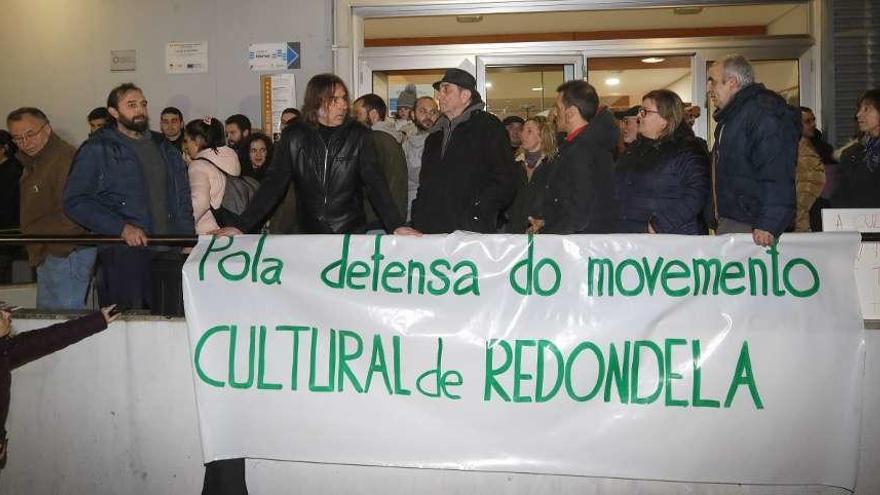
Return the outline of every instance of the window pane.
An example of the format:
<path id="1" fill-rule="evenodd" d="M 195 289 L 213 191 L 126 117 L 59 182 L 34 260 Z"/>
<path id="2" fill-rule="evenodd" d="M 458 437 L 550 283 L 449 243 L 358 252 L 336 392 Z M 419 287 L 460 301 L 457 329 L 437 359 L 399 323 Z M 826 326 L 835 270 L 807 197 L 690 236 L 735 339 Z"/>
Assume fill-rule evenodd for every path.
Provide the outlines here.
<path id="1" fill-rule="evenodd" d="M 508 116 L 515 115 L 526 118 L 551 109 L 555 104 L 556 88 L 563 83 L 566 72 L 573 74 L 575 69 L 572 65 L 552 65 L 495 66 L 486 68 L 486 93 L 487 110 L 502 119 Z"/>
<path id="2" fill-rule="evenodd" d="M 689 104 L 692 100 L 692 89 L 691 56 L 648 56 L 638 57 L 592 58 L 588 60 L 588 80 L 598 92 L 601 103 L 615 110 L 622 110 L 641 103 L 642 97 L 651 90 L 660 89 L 668 89 L 677 93 L 684 103 Z"/>
<path id="3" fill-rule="evenodd" d="M 427 96 L 434 97 L 433 83 L 441 79 L 446 69 L 425 69 L 421 70 L 379 71 L 373 71 L 373 92 L 382 98 L 388 106 L 389 112 L 393 114 L 397 109 L 397 98 L 409 83 L 416 86 L 417 97 Z"/>

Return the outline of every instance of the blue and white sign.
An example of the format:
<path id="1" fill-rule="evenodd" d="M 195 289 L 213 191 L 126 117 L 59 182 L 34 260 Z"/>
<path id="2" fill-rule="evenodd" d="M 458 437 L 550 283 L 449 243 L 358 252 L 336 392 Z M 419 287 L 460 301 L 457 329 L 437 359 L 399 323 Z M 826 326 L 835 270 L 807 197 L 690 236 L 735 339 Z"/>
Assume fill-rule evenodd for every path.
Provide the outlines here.
<path id="1" fill-rule="evenodd" d="M 248 58 L 250 70 L 255 71 L 266 71 L 300 69 L 301 50 L 299 42 L 282 42 L 280 43 L 262 43 L 249 45 L 249 54 Z"/>

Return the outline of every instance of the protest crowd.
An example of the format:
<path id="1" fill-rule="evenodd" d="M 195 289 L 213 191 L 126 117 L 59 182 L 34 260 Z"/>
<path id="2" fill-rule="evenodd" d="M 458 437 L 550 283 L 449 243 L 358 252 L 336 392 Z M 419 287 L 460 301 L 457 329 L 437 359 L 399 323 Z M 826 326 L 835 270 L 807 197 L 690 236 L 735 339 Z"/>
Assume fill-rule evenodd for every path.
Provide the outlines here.
<path id="1" fill-rule="evenodd" d="M 395 112 L 376 93 L 353 98 L 340 76 L 322 73 L 308 81 L 302 106 L 284 110 L 278 140 L 255 129 L 247 115 L 189 116 L 170 106 L 153 113 L 148 90 L 129 82 L 110 89 L 106 102 L 88 114 L 89 138 L 79 145 L 66 142 L 53 131 L 51 116 L 36 107 L 21 107 L 8 114 L 0 138 L 0 231 L 28 236 L 110 236 L 125 240 L 115 245 L 27 244 L 26 257 L 36 275 L 38 308 L 46 310 L 83 310 L 94 287 L 102 314 L 91 314 L 72 331 L 71 341 L 36 344 L 6 367 L 6 404 L 8 409 L 8 369 L 101 330 L 113 319 L 110 306 L 182 315 L 181 271 L 188 250 L 151 241 L 152 237 L 255 234 L 379 234 L 416 236 L 467 231 L 486 234 L 607 234 L 628 233 L 698 235 L 748 234 L 758 246 L 772 246 L 784 232 L 821 231 L 821 208 L 880 208 L 880 89 L 867 90 L 852 104 L 859 132 L 840 150 L 825 141 L 810 107 L 795 107 L 757 81 L 751 63 L 735 53 L 716 61 L 708 71 L 708 95 L 715 107 L 713 148 L 694 133 L 694 108 L 669 89 L 650 90 L 636 107 L 617 109 L 602 106 L 595 87 L 583 80 L 572 80 L 557 86 L 555 107 L 544 115 L 500 119 L 488 111 L 473 75 L 461 69 L 450 69 L 434 84 L 435 96 L 419 96 L 409 87 L 397 99 Z M 243 475 L 243 464 L 234 460 L 206 473 L 206 488 Z M 19 247 L 0 247 L 0 283 L 9 280 L 11 262 L 25 255 Z M 11 313 L 3 308 L 6 331 Z M 150 129 L 157 119 L 160 131 Z"/>

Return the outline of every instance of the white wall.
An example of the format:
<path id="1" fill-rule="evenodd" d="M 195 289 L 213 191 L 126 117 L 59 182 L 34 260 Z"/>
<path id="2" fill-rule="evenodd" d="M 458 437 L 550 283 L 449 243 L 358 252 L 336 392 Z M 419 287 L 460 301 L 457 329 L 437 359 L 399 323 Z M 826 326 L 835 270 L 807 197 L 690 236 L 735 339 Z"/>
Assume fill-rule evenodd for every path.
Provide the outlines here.
<path id="1" fill-rule="evenodd" d="M 0 18 L 0 43 L 4 54 L 0 59 L 0 116 L 22 105 L 36 106 L 47 112 L 58 135 L 75 143 L 82 141 L 88 133 L 86 114 L 94 107 L 104 105 L 110 89 L 117 84 L 131 80 L 142 87 L 150 104 L 152 125 L 158 129 L 159 112 L 165 105 L 179 106 L 187 119 L 201 117 L 208 113 L 222 119 L 233 113 L 244 113 L 250 117 L 255 127 L 260 125 L 259 73 L 249 71 L 247 60 L 248 43 L 263 42 L 300 41 L 302 50 L 301 69 L 296 71 L 300 103 L 307 79 L 315 74 L 332 70 L 331 40 L 332 36 L 331 0 L 148 0 L 4 0 L 4 14 Z M 209 73 L 194 75 L 167 75 L 164 68 L 165 44 L 174 41 L 208 41 Z M 110 73 L 110 50 L 137 49 L 137 72 Z"/>
<path id="2" fill-rule="evenodd" d="M 809 19 L 809 4 L 802 4 L 793 7 L 786 13 L 767 25 L 767 35 L 780 35 L 801 34 L 810 32 Z"/>
<path id="3" fill-rule="evenodd" d="M 110 329 L 60 352 L 13 371 L 12 403 L 7 427 L 10 440 L 8 465 L 0 474 L 0 493 L 37 495 L 94 494 L 192 494 L 200 492 L 203 468 L 186 325 L 182 320 L 116 322 Z M 397 494 L 584 494 L 588 493 L 666 495 L 683 493 L 713 495 L 786 495 L 803 494 L 826 495 L 848 493 L 841 489 L 798 486 L 762 486 L 683 483 L 449 470 L 431 470 L 252 460 L 247 461 L 249 492 L 257 494 L 298 493 Z M 856 495 L 880 494 L 880 330 L 866 331 L 866 358 L 863 391 L 860 458 Z M 17 331 L 35 329 L 53 322 L 32 320 L 16 320 Z"/>

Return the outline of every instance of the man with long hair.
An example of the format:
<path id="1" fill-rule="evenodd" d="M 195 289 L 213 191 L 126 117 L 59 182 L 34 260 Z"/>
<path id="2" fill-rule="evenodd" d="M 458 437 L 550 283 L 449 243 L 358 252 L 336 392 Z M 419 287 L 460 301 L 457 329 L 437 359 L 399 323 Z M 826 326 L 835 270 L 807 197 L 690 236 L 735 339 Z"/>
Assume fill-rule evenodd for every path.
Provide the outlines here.
<path id="1" fill-rule="evenodd" d="M 232 235 L 257 231 L 292 183 L 296 193 L 298 223 L 303 233 L 326 234 L 351 233 L 364 233 L 366 226 L 366 218 L 363 205 L 365 194 L 377 213 L 387 233 L 416 234 L 413 229 L 403 226 L 403 220 L 393 201 L 387 184 L 377 165 L 377 159 L 369 129 L 349 117 L 349 94 L 344 82 L 335 74 L 320 74 L 312 78 L 307 85 L 301 117 L 283 131 L 274 158 L 266 171 L 264 180 L 237 225 L 215 231 L 220 235 Z"/>

